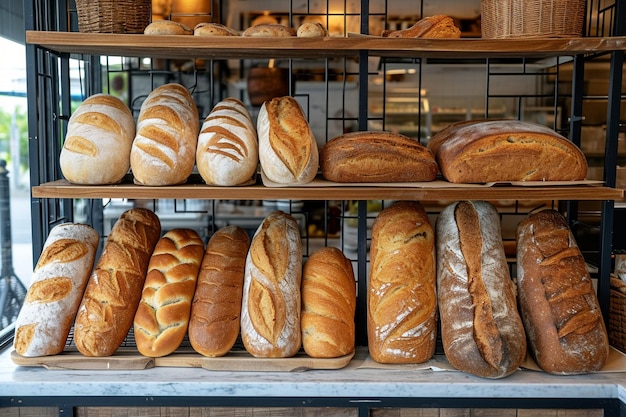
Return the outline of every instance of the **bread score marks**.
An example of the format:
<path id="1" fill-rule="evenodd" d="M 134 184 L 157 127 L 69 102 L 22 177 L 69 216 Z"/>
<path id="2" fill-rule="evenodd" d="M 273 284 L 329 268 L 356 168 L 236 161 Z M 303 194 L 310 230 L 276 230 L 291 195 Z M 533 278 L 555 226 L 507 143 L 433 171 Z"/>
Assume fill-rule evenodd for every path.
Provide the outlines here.
<path id="1" fill-rule="evenodd" d="M 384 30 L 381 34 L 382 37 L 398 38 L 461 38 L 461 30 L 455 26 L 452 18 L 445 15 L 433 15 L 435 16 L 426 17 L 418 21 L 413 25 L 407 29 L 393 30 Z"/>
<path id="2" fill-rule="evenodd" d="M 266 217 L 252 239 L 246 262 L 242 306 L 241 331 L 243 341 L 247 351 L 254 356 L 263 357 L 289 357 L 295 355 L 301 346 L 300 310 L 301 306 L 302 251 L 298 226 L 294 218 L 285 213 L 277 211 Z"/>
<path id="3" fill-rule="evenodd" d="M 437 315 L 434 232 L 423 207 L 416 202 L 398 202 L 384 209 L 375 219 L 372 231 L 371 256 L 371 265 L 368 288 L 368 342 L 372 359 L 381 363 L 421 363 L 431 358 L 434 353 L 436 338 L 436 319 Z"/>

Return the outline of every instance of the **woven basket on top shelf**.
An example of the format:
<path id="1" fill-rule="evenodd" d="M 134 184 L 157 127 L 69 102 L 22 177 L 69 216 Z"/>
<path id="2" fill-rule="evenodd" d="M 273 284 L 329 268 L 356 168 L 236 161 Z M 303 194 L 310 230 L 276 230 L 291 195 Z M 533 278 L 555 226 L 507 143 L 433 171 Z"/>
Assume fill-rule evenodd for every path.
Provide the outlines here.
<path id="1" fill-rule="evenodd" d="M 481 0 L 481 29 L 483 38 L 492 39 L 556 37 L 578 37 L 582 35 L 586 9 L 586 0 Z"/>
<path id="2" fill-rule="evenodd" d="M 151 0 L 76 0 L 79 31 L 90 33 L 110 33 L 125 34 L 142 33 L 151 20 L 151 8 L 152 4 Z"/>
<path id="3" fill-rule="evenodd" d="M 615 277 L 611 277 L 610 292 L 609 323 L 609 327 L 608 332 L 611 345 L 623 352 L 626 352 L 626 282 L 623 281 Z"/>

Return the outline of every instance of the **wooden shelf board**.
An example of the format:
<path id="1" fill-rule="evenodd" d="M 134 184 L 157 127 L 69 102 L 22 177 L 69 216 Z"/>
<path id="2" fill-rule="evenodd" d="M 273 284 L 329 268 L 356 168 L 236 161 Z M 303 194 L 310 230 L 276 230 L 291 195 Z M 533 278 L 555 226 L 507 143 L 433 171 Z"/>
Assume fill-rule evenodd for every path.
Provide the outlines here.
<path id="1" fill-rule="evenodd" d="M 494 57 L 498 58 L 529 57 L 538 58 L 626 50 L 626 37 L 554 38 L 491 40 L 487 39 L 421 39 L 385 38 L 374 36 L 360 36 L 313 38 L 202 37 L 179 35 L 160 36 L 137 34 L 100 34 L 73 32 L 43 31 L 26 31 L 26 42 L 61 53 L 142 57 L 146 56 L 167 59 L 195 58 L 216 59 L 247 58 L 315 58 L 357 56 L 359 51 L 368 51 L 371 56 L 451 58 L 467 58 Z"/>
<path id="2" fill-rule="evenodd" d="M 33 198 L 117 198 L 140 199 L 220 199 L 235 200 L 239 199 L 254 200 L 277 199 L 326 200 L 365 200 L 372 199 L 395 200 L 453 200 L 468 199 L 501 200 L 620 200 L 624 198 L 624 190 L 592 185 L 523 187 L 507 186 L 492 186 L 429 188 L 407 187 L 336 186 L 268 187 L 259 184 L 240 187 L 219 187 L 196 183 L 192 183 L 173 186 L 155 187 L 141 186 L 130 183 L 123 183 L 116 185 L 92 186 L 73 185 L 64 180 L 59 180 L 32 187 Z"/>

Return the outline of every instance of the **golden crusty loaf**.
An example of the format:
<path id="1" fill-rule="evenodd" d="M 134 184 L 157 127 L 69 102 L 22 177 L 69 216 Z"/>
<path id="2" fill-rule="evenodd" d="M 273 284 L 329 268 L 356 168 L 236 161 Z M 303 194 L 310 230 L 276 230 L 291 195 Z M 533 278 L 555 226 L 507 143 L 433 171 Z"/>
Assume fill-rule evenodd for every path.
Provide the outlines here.
<path id="1" fill-rule="evenodd" d="M 216 104 L 204 121 L 199 134 L 196 155 L 196 163 L 198 171 L 205 182 L 210 185 L 231 186 L 246 184 L 251 182 L 255 179 L 258 163 L 258 142 L 255 125 L 245 105 L 239 100 L 232 98 L 227 98 Z"/>
<path id="2" fill-rule="evenodd" d="M 297 35 L 296 29 L 281 24 L 269 23 L 263 23 L 252 26 L 248 28 L 243 32 L 242 36 L 251 37 L 292 37 Z"/>
<path id="3" fill-rule="evenodd" d="M 138 351 L 144 356 L 155 357 L 165 356 L 175 351 L 181 344 L 187 332 L 192 301 L 194 294 L 198 274 L 204 251 L 204 242 L 195 230 L 177 228 L 169 231 L 160 238 L 155 247 L 150 259 L 141 297 L 134 319 L 134 335 Z"/>
<path id="4" fill-rule="evenodd" d="M 262 105 L 257 120 L 257 131 L 259 143 L 259 157 L 262 170 L 268 179 L 277 183 L 286 184 L 301 184 L 310 182 L 314 179 L 318 169 L 319 161 L 319 153 L 315 137 L 305 116 L 299 104 L 293 97 L 285 96 L 271 99 Z"/>
<path id="5" fill-rule="evenodd" d="M 584 179 L 587 173 L 587 162 L 581 150 L 570 141 L 553 130 L 541 125 L 515 120 L 488 120 L 481 120 L 457 122 L 434 134 L 427 146 L 434 154 L 443 175 L 449 181 L 455 183 L 477 183 L 507 181 L 560 181 Z"/>
<path id="6" fill-rule="evenodd" d="M 338 182 L 408 182 L 431 181 L 435 179 L 438 173 L 438 168 L 432 152 L 415 140 L 400 134 L 382 131 L 368 131 L 364 132 L 352 132 L 335 137 L 322 146 L 320 150 L 320 164 L 321 172 L 326 180 Z"/>
<path id="7" fill-rule="evenodd" d="M 153 90 L 142 104 L 137 122 L 137 132 L 132 145 L 130 162 L 135 182 L 143 185 L 158 186 L 173 185 L 185 182 L 194 169 L 199 128 L 199 117 L 197 109 L 192 97 L 188 90 L 180 84 L 170 83 L 158 87 Z"/>
<path id="8" fill-rule="evenodd" d="M 523 325 L 517 308 L 515 286 L 510 276 L 500 229 L 500 217 L 494 206 L 487 202 L 479 201 L 464 201 L 449 205 L 440 214 L 437 221 L 437 262 L 438 298 L 443 348 L 449 362 L 458 369 L 484 378 L 502 378 L 516 371 L 526 357 L 526 338 Z"/>
<path id="9" fill-rule="evenodd" d="M 246 260 L 242 305 L 241 326 L 241 335 L 246 350 L 255 357 L 290 357 L 296 354 L 301 346 L 301 330 L 300 326 L 301 300 L 302 252 L 297 221 L 290 215 L 277 210 L 265 218 L 253 236 Z"/>
<path id="10" fill-rule="evenodd" d="M 133 323 L 134 316 L 140 300 L 151 254 L 160 236 L 160 221 L 152 211 L 142 208 L 134 208 L 125 211 L 115 223 L 104 245 L 102 253 L 89 279 L 76 317 L 74 329 L 74 341 L 79 352 L 86 356 L 110 356 L 116 351 L 125 338 Z"/>
<path id="11" fill-rule="evenodd" d="M 461 32 L 459 28 L 455 26 L 453 19 L 451 17 L 444 15 L 436 15 L 421 19 L 412 26 L 406 29 L 392 30 L 386 30 L 382 32 L 382 37 L 399 38 L 461 38 Z"/>
<path id="12" fill-rule="evenodd" d="M 190 342 L 195 351 L 207 357 L 216 357 L 225 356 L 234 345 L 240 333 L 240 323 L 245 263 L 250 241 L 248 234 L 240 227 L 233 225 L 228 225 L 217 230 L 210 238 L 203 258 L 198 278 L 197 286 L 191 310 L 191 316 L 188 333 Z"/>
<path id="13" fill-rule="evenodd" d="M 60 167 L 64 177 L 71 183 L 90 185 L 114 184 L 120 182 L 129 170 L 131 146 L 135 135 L 135 122 L 129 108 L 119 98 L 106 94 L 95 94 L 83 101 L 69 119 L 68 128 L 63 146 L 60 155 Z"/>
<path id="14" fill-rule="evenodd" d="M 328 36 L 328 32 L 325 26 L 318 22 L 303 22 L 298 28 L 296 34 L 297 37 L 324 37 Z"/>
<path id="15" fill-rule="evenodd" d="M 595 291 L 584 259 L 565 218 L 556 210 L 548 209 L 533 213 L 519 223 L 517 231 L 517 274 L 520 309 L 529 342 L 529 349 L 539 366 L 546 372 L 556 374 L 577 374 L 598 371 L 605 365 L 609 351 L 608 336 Z"/>
<path id="16" fill-rule="evenodd" d="M 301 323 L 303 348 L 310 357 L 317 358 L 332 358 L 346 355 L 352 353 L 355 348 L 355 327 L 356 287 L 352 265 L 339 248 L 331 247 L 324 247 L 314 251 L 304 265 L 302 281 L 302 306 Z"/>
<path id="17" fill-rule="evenodd" d="M 193 35 L 193 30 L 189 27 L 183 23 L 178 22 L 169 20 L 157 20 L 150 23 L 144 30 L 144 34 L 149 35 Z"/>
<path id="18" fill-rule="evenodd" d="M 435 235 L 427 214 L 423 207 L 417 202 L 404 201 L 395 203 L 381 211 L 374 221 L 370 251 L 371 263 L 369 275 L 368 292 L 367 322 L 369 351 L 372 359 L 380 363 L 421 363 L 430 359 L 434 353 L 436 340 L 437 326 L 436 274 L 435 267 Z"/>
<path id="19" fill-rule="evenodd" d="M 93 267 L 99 240 L 98 232 L 86 224 L 64 223 L 54 227 L 50 232 L 34 270 L 25 299 L 15 323 L 14 348 L 18 354 L 29 357 L 56 355 L 63 351 L 88 279 Z"/>
<path id="20" fill-rule="evenodd" d="M 217 23 L 207 22 L 203 22 L 198 24 L 194 27 L 194 36 L 240 36 L 240 33 L 233 29 L 224 25 Z"/>

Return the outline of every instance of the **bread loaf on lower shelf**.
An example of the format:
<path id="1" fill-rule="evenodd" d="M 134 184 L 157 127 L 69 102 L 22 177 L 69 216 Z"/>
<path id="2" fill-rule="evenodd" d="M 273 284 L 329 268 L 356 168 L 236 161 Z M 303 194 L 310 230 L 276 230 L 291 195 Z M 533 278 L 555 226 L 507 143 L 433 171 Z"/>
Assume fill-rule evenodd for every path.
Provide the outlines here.
<path id="1" fill-rule="evenodd" d="M 145 280 L 150 257 L 160 236 L 161 230 L 159 218 L 152 211 L 142 208 L 133 208 L 124 212 L 116 222 L 108 236 L 101 255 L 87 285 L 76 317 L 74 329 L 74 341 L 79 352 L 86 356 L 110 356 L 118 349 L 132 326 Z"/>
<path id="2" fill-rule="evenodd" d="M 609 352 L 608 336 L 597 298 L 586 263 L 565 218 L 557 210 L 547 209 L 531 214 L 518 225 L 517 234 L 518 288 L 521 314 L 528 336 L 530 350 L 539 366 L 546 372 L 556 374 L 578 374 L 598 371 L 605 365 Z"/>
<path id="3" fill-rule="evenodd" d="M 31 279 L 24 302 L 15 323 L 14 349 L 21 355 L 31 357 L 55 355 L 63 351 L 88 279 L 93 267 L 99 240 L 99 233 L 90 226 L 82 224 L 64 223 L 54 227 L 47 238 Z"/>

